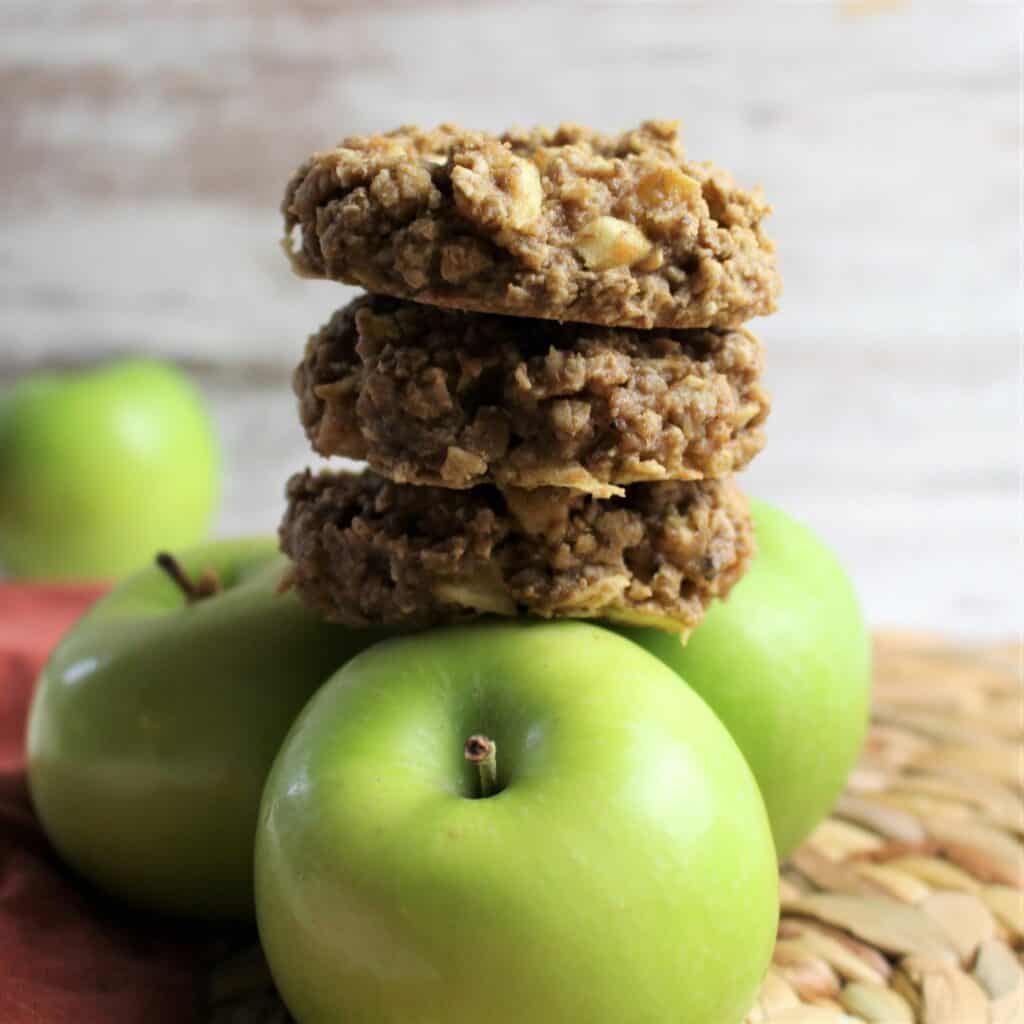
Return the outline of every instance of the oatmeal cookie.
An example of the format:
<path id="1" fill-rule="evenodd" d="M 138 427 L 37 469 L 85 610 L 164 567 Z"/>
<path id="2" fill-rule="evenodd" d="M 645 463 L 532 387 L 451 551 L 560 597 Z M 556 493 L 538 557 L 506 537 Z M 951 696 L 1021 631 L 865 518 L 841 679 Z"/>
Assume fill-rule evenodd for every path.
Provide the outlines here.
<path id="1" fill-rule="evenodd" d="M 483 614 L 594 618 L 655 627 L 686 635 L 700 622 L 711 599 L 725 596 L 746 568 L 754 547 L 747 503 L 731 480 L 642 484 L 630 487 L 625 497 L 602 500 L 557 488 L 504 492 L 487 485 L 465 491 L 395 484 L 369 471 L 359 474 L 305 472 L 293 476 L 287 487 L 288 508 L 280 530 L 281 549 L 293 559 L 291 582 L 304 602 L 321 610 L 328 619 L 358 627 L 380 624 L 423 626 L 464 620 Z"/>
<path id="2" fill-rule="evenodd" d="M 445 125 L 427 132 L 409 126 L 384 135 L 347 138 L 337 147 L 314 155 L 293 174 L 283 201 L 287 248 L 298 273 L 360 285 L 371 291 L 459 309 L 638 328 L 728 326 L 774 311 L 780 287 L 774 245 L 761 228 L 769 207 L 758 190 L 744 191 L 720 168 L 685 158 L 675 122 L 650 121 L 617 136 L 605 136 L 576 125 L 507 132 L 502 137 Z"/>
<path id="3" fill-rule="evenodd" d="M 763 347 L 745 330 L 705 329 L 641 331 L 451 311 L 380 296 L 364 296 L 340 311 L 310 340 L 293 380 L 303 423 L 317 453 L 367 460 L 374 470 L 394 481 L 462 489 L 491 481 L 504 488 L 569 487 L 603 497 L 623 493 L 623 485 L 646 481 L 720 478 L 744 466 L 763 446 L 769 398 L 759 383 Z"/>

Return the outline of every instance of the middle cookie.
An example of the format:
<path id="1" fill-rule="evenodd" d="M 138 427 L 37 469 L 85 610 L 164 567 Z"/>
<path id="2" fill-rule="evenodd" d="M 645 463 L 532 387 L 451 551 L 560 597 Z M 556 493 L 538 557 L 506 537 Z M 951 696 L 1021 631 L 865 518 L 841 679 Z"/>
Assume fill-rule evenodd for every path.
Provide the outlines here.
<path id="1" fill-rule="evenodd" d="M 763 364 L 761 343 L 744 329 L 634 330 L 446 310 L 381 296 L 365 295 L 341 310 L 311 339 L 293 378 L 303 424 L 317 453 L 367 460 L 374 470 L 394 481 L 463 489 L 486 483 L 526 489 L 548 486 L 565 487 L 603 497 L 621 494 L 628 483 L 725 477 L 744 466 L 763 446 L 769 399 L 759 380 Z"/>

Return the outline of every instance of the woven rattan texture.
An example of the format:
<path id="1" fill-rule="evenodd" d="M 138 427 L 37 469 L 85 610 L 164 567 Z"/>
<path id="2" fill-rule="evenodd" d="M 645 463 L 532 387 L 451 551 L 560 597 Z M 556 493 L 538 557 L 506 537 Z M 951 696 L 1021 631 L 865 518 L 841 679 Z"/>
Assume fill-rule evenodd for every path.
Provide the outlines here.
<path id="1" fill-rule="evenodd" d="M 852 1022 L 920 1022 L 924 1024 L 1024 1024 L 1024 693 L 1016 647 L 952 648 L 936 638 L 889 633 L 877 636 L 873 723 L 863 757 L 835 811 L 781 869 L 782 918 L 773 962 L 746 1024 L 848 1024 Z M 249 935 L 212 941 L 206 1019 L 212 1024 L 289 1024 L 290 1018 L 277 999 L 262 956 Z"/>

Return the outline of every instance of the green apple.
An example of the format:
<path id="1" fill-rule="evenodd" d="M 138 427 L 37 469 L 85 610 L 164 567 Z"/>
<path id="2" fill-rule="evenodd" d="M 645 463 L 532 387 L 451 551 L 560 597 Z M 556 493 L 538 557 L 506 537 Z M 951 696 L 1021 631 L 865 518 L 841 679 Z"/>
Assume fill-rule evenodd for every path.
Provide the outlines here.
<path id="1" fill-rule="evenodd" d="M 517 622 L 438 630 L 384 642 L 356 657 L 317 693 L 297 720 L 275 763 L 264 794 L 256 850 L 257 919 L 271 971 L 287 1005 L 302 1024 L 504 1024 L 538 1022 L 736 1024 L 749 1007 L 771 956 L 777 918 L 777 867 L 763 803 L 743 757 L 712 712 L 659 661 L 613 633 L 578 621 L 542 624 Z"/>
<path id="2" fill-rule="evenodd" d="M 841 792 L 864 740 L 870 704 L 870 641 L 852 584 L 834 554 L 811 530 L 768 503 L 752 501 L 758 552 L 753 564 L 725 602 L 715 604 L 684 647 L 677 638 L 654 630 L 620 629 L 673 668 L 702 697 L 724 723 L 747 758 L 763 794 L 780 859 L 789 854 L 825 815 Z"/>
<path id="3" fill-rule="evenodd" d="M 178 548 L 194 545 L 206 537 L 218 503 L 220 466 L 212 425 L 199 396 L 187 377 L 171 366 L 147 360 L 124 360 L 87 371 L 26 377 L 0 397 L 0 567 L 13 576 L 70 579 L 119 577 L 144 565 L 159 546 Z"/>
<path id="4" fill-rule="evenodd" d="M 372 641 L 373 635 L 326 624 L 290 596 L 276 593 L 286 565 L 269 537 L 203 545 L 182 556 L 179 574 L 189 597 L 157 566 L 142 570 L 93 606 L 57 647 L 42 673 L 31 709 L 28 733 L 28 776 L 33 801 L 48 835 L 69 864 L 100 887 L 137 906 L 183 915 L 252 917 L 252 869 L 254 837 L 262 786 L 284 735 L 307 699 L 350 655 Z"/>

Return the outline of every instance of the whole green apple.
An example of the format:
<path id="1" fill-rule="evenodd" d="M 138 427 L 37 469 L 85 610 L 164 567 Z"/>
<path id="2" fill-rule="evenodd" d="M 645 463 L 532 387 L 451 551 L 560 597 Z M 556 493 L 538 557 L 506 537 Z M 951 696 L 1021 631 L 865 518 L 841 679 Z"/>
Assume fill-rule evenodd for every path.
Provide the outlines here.
<path id="1" fill-rule="evenodd" d="M 135 905 L 164 912 L 215 917 L 251 917 L 254 834 L 263 784 L 280 744 L 298 712 L 316 688 L 353 653 L 372 641 L 374 635 L 325 624 L 290 596 L 276 593 L 287 563 L 276 552 L 272 538 L 206 544 L 169 563 L 189 595 L 156 566 L 141 571 L 97 603 L 59 644 L 40 677 L 31 710 L 28 731 L 28 777 L 35 808 L 55 847 L 71 865 L 97 885 Z"/>
<path id="2" fill-rule="evenodd" d="M 585 1021 L 589 1024 L 736 1024 L 750 1006 L 772 951 L 777 917 L 777 869 L 763 802 L 742 755 L 714 715 L 669 669 L 631 643 L 595 625 L 563 622 L 484 624 L 388 640 L 350 661 L 306 706 L 281 749 L 264 792 L 256 854 L 257 919 L 272 973 L 287 1005 L 302 1024 L 457 1024 Z"/>
<path id="3" fill-rule="evenodd" d="M 159 546 L 181 548 L 205 539 L 218 502 L 220 467 L 212 425 L 196 391 L 186 376 L 171 366 L 147 360 L 125 360 L 86 371 L 26 377 L 0 397 L 0 567 L 12 576 L 72 579 L 118 577 L 145 564 Z"/>
<path id="4" fill-rule="evenodd" d="M 707 702 L 731 733 L 748 760 L 764 797 L 779 857 L 787 856 L 828 812 L 844 786 L 863 744 L 870 704 L 870 641 L 852 584 L 832 551 L 808 528 L 766 502 L 751 501 L 758 553 L 746 576 L 734 588 L 727 601 L 715 604 L 684 647 L 674 636 L 648 629 L 619 629 L 668 664 Z"/>

